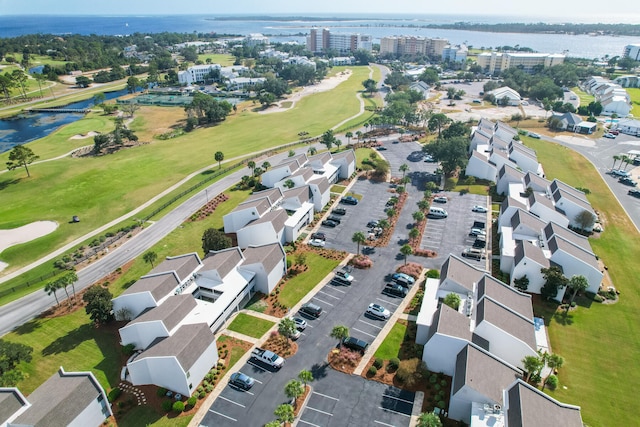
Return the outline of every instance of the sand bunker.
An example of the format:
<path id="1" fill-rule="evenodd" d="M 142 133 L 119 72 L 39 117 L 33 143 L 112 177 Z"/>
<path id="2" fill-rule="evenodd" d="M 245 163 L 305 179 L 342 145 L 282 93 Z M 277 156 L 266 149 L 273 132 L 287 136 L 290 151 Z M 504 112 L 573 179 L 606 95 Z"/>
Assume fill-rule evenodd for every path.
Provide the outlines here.
<path id="1" fill-rule="evenodd" d="M 48 234 L 56 230 L 58 226 L 57 222 L 49 221 L 37 221 L 20 227 L 6 230 L 0 229 L 0 253 L 10 247 L 18 244 L 25 243 Z"/>
<path id="2" fill-rule="evenodd" d="M 346 71 L 341 72 L 334 76 L 322 80 L 322 81 L 311 86 L 306 86 L 302 89 L 292 94 L 286 98 L 276 103 L 265 110 L 258 112 L 261 114 L 267 114 L 287 111 L 295 106 L 296 102 L 308 95 L 328 91 L 333 89 L 343 82 L 349 79 L 352 73 L 350 69 L 344 70 Z M 289 103 L 287 107 L 283 107 L 283 103 Z"/>
<path id="3" fill-rule="evenodd" d="M 78 134 L 70 137 L 69 139 L 84 139 L 89 138 L 94 136 L 99 135 L 99 132 L 91 131 L 86 134 L 87 135 Z"/>

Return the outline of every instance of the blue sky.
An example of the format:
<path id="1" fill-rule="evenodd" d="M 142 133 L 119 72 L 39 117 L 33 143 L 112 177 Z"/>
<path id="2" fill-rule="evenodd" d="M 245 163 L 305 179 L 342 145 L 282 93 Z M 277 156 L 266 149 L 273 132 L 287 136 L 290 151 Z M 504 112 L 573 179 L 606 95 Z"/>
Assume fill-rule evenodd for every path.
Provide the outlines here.
<path id="1" fill-rule="evenodd" d="M 536 17 L 552 16 L 554 21 L 562 21 L 564 16 L 569 23 L 577 17 L 594 16 L 588 22 L 639 22 L 640 12 L 640 1 L 626 2 L 616 10 L 607 11 L 603 3 L 590 0 L 535 0 L 531 1 L 503 0 L 455 0 L 445 1 L 411 0 L 323 0 L 319 1 L 289 0 L 245 0 L 235 1 L 213 0 L 179 1 L 169 0 L 0 0 L 0 15 L 58 14 L 63 15 L 116 15 L 187 14 L 295 14 L 313 13 L 328 16 L 338 13 L 374 13 L 472 15 L 498 15 Z"/>

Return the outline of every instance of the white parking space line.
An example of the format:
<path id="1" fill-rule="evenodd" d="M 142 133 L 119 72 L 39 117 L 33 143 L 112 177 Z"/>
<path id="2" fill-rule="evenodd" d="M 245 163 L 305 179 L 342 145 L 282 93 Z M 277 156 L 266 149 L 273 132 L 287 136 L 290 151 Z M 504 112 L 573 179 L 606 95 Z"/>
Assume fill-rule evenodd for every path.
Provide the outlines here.
<path id="1" fill-rule="evenodd" d="M 257 383 L 262 384 L 264 383 L 254 378 L 254 381 Z"/>
<path id="2" fill-rule="evenodd" d="M 333 304 L 330 303 L 322 300 L 316 297 L 313 297 L 313 299 L 318 301 L 319 302 L 326 304 L 332 307 L 333 307 Z"/>
<path id="3" fill-rule="evenodd" d="M 396 304 L 392 302 L 379 298 L 376 298 L 376 300 L 378 300 L 385 303 L 385 304 L 397 307 L 398 306 L 400 305 L 398 304 Z"/>
<path id="4" fill-rule="evenodd" d="M 267 372 L 266 369 L 259 365 L 257 365 L 251 362 L 252 361 L 247 361 L 247 365 L 248 364 L 257 368 L 263 371 L 263 372 Z"/>
<path id="5" fill-rule="evenodd" d="M 233 404 L 243 408 L 247 407 L 246 406 L 229 399 L 225 397 L 220 395 L 219 398 Z"/>
<path id="6" fill-rule="evenodd" d="M 314 407 L 307 406 L 307 409 L 309 409 L 313 411 L 321 413 L 326 415 L 333 416 L 333 414 L 328 412 L 323 411 L 318 409 L 312 408 Z"/>
<path id="7" fill-rule="evenodd" d="M 339 292 L 345 294 L 346 294 L 346 291 L 345 291 L 338 289 L 334 286 L 333 286 L 329 289 L 333 289 L 331 290 Z"/>
<path id="8" fill-rule="evenodd" d="M 233 421 L 236 422 L 237 422 L 237 419 L 233 418 L 221 413 L 217 412 L 213 410 L 209 409 L 209 412 L 211 412 L 215 414 L 223 417 Z"/>
<path id="9" fill-rule="evenodd" d="M 406 417 L 411 417 L 411 415 L 410 415 L 396 411 L 389 409 L 381 407 L 377 407 L 380 409 L 387 412 L 391 412 L 397 414 L 402 415 Z"/>
<path id="10" fill-rule="evenodd" d="M 321 426 L 308 422 L 302 419 L 299 419 L 299 422 L 315 427 L 321 427 Z"/>
<path id="11" fill-rule="evenodd" d="M 359 321 L 363 323 L 378 329 L 382 329 L 382 327 L 359 319 Z"/>
<path id="12" fill-rule="evenodd" d="M 255 394 L 251 392 L 247 391 L 245 391 L 243 392 L 252 396 L 256 395 Z"/>
<path id="13" fill-rule="evenodd" d="M 383 398 L 388 398 L 404 402 L 411 404 L 412 404 L 415 402 L 407 400 L 384 394 L 383 393 Z"/>
<path id="14" fill-rule="evenodd" d="M 361 333 L 369 336 L 373 338 L 377 337 L 376 336 L 363 331 L 356 328 L 354 328 L 352 329 Z"/>
<path id="15" fill-rule="evenodd" d="M 393 425 L 389 424 L 375 420 L 374 419 L 374 423 L 389 427 L 396 427 Z"/>
<path id="16" fill-rule="evenodd" d="M 319 290 L 318 293 L 320 293 L 334 299 L 339 300 L 342 298 L 338 297 L 337 297 L 329 294 L 321 290 Z"/>
<path id="17" fill-rule="evenodd" d="M 312 394 L 318 395 L 323 397 L 337 401 L 339 401 L 339 399 L 334 397 L 317 392 L 313 391 Z"/>

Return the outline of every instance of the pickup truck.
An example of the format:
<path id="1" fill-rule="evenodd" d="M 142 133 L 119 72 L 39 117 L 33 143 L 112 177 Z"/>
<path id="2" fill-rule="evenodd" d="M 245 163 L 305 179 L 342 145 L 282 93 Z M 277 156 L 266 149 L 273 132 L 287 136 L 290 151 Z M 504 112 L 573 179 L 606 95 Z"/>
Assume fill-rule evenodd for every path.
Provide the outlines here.
<path id="1" fill-rule="evenodd" d="M 265 349 L 257 348 L 253 350 L 251 357 L 256 360 L 260 361 L 276 369 L 280 369 L 284 363 L 284 359 L 273 352 Z"/>

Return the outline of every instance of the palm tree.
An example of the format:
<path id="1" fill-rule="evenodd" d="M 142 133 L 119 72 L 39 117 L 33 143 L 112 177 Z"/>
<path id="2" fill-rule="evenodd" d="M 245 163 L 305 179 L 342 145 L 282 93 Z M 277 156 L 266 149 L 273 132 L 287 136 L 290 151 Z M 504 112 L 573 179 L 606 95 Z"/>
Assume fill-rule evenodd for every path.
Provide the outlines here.
<path id="1" fill-rule="evenodd" d="M 295 420 L 294 409 L 292 405 L 288 404 L 281 404 L 275 409 L 274 414 L 281 423 L 291 423 Z"/>
<path id="2" fill-rule="evenodd" d="M 62 277 L 55 281 L 55 283 L 58 289 L 63 289 L 67 297 L 67 301 L 71 307 L 71 302 L 70 297 L 68 293 L 67 288 L 69 284 L 65 279 L 64 275 L 63 277 Z"/>
<path id="3" fill-rule="evenodd" d="M 348 144 L 350 144 L 350 141 L 353 136 L 353 133 L 349 131 L 345 133 L 345 136 L 348 140 Z"/>
<path id="4" fill-rule="evenodd" d="M 349 336 L 349 331 L 348 327 L 341 325 L 335 325 L 330 333 L 330 337 L 337 339 L 340 343 Z"/>
<path id="5" fill-rule="evenodd" d="M 79 281 L 78 280 L 78 277 L 75 271 L 71 271 L 64 276 L 63 279 L 66 283 L 71 285 L 73 293 L 74 299 L 76 295 L 75 290 L 75 282 Z"/>
<path id="6" fill-rule="evenodd" d="M 619 155 L 614 155 L 613 158 L 614 162 L 613 163 L 612 169 L 615 169 L 615 164 L 616 166 L 617 161 L 621 160 L 623 158 Z"/>
<path id="7" fill-rule="evenodd" d="M 56 305 L 59 305 L 59 302 L 57 296 L 58 285 L 55 280 L 47 283 L 44 288 L 44 291 L 49 295 L 53 294 L 56 300 Z"/>
<path id="8" fill-rule="evenodd" d="M 567 313 L 573 302 L 575 297 L 579 291 L 584 291 L 588 288 L 589 284 L 585 276 L 581 275 L 573 275 L 569 281 L 568 286 L 573 289 L 573 292 L 570 299 L 569 304 L 567 304 Z"/>
<path id="9" fill-rule="evenodd" d="M 262 163 L 261 167 L 266 171 L 271 167 L 271 164 L 267 161 L 266 161 Z"/>
<path id="10" fill-rule="evenodd" d="M 439 417 L 435 413 L 431 412 L 432 413 L 421 413 L 418 419 L 417 427 L 442 427 L 442 423 Z"/>
<path id="11" fill-rule="evenodd" d="M 417 211 L 412 214 L 412 216 L 413 218 L 416 223 L 419 223 L 425 219 L 425 216 L 423 212 L 421 211 Z"/>
<path id="12" fill-rule="evenodd" d="M 525 356 L 522 360 L 524 370 L 528 373 L 525 380 L 528 383 L 532 375 L 542 368 L 543 362 L 541 358 L 537 356 Z"/>
<path id="13" fill-rule="evenodd" d="M 221 167 L 221 161 L 225 160 L 224 159 L 224 154 L 220 151 L 219 151 L 215 153 L 214 157 L 217 162 L 218 160 L 219 166 L 219 170 Z"/>
<path id="14" fill-rule="evenodd" d="M 286 317 L 279 322 L 278 327 L 278 332 L 286 338 L 288 347 L 290 344 L 290 338 L 295 334 L 296 328 L 296 323 L 292 318 Z"/>
<path id="15" fill-rule="evenodd" d="M 309 155 L 313 156 L 314 155 L 317 153 L 317 149 L 315 147 L 311 146 L 312 147 L 309 147 L 308 151 Z"/>
<path id="16" fill-rule="evenodd" d="M 313 381 L 314 379 L 312 372 L 308 370 L 302 370 L 298 375 L 298 379 L 303 382 L 304 386 L 306 387 L 309 383 Z"/>
<path id="17" fill-rule="evenodd" d="M 388 208 L 390 209 L 387 209 L 386 213 L 389 219 L 393 218 L 394 215 L 395 217 L 396 210 L 392 208 Z"/>
<path id="18" fill-rule="evenodd" d="M 409 171 L 410 168 L 409 167 L 406 163 L 404 163 L 399 167 L 399 171 L 401 171 L 403 175 L 402 176 L 403 180 L 405 177 L 405 175 L 407 171 Z"/>
<path id="19" fill-rule="evenodd" d="M 358 231 L 353 234 L 352 238 L 352 242 L 356 243 L 357 245 L 357 253 L 359 256 L 360 252 L 360 245 L 365 243 L 366 241 L 366 237 L 363 231 Z"/>
<path id="20" fill-rule="evenodd" d="M 626 172 L 626 169 L 628 166 L 631 160 L 629 156 L 625 155 L 623 155 L 622 158 L 622 163 L 625 163 L 624 169 Z"/>
<path id="21" fill-rule="evenodd" d="M 419 229 L 417 227 L 413 227 L 410 231 L 409 233 L 409 237 L 412 239 L 415 239 L 419 237 L 420 233 Z"/>
<path id="22" fill-rule="evenodd" d="M 405 244 L 400 248 L 400 252 L 403 256 L 404 254 L 404 262 L 405 266 L 407 262 L 407 257 L 412 254 L 413 254 L 413 250 L 411 246 L 409 244 Z"/>
<path id="23" fill-rule="evenodd" d="M 423 199 L 419 201 L 418 200 L 417 205 L 421 211 L 425 211 L 429 209 L 430 205 L 429 201 L 424 199 Z"/>
<path id="24" fill-rule="evenodd" d="M 362 132 L 360 131 L 356 131 L 356 136 L 358 140 L 359 142 L 362 136 Z"/>
<path id="25" fill-rule="evenodd" d="M 304 394 L 305 389 L 300 381 L 292 379 L 285 385 L 285 395 L 290 399 L 295 400 L 299 397 Z"/>
<path id="26" fill-rule="evenodd" d="M 542 390 L 544 391 L 546 384 L 546 383 L 549 378 L 555 371 L 557 369 L 562 367 L 564 363 L 564 359 L 562 356 L 555 354 L 551 354 L 548 358 L 546 363 L 549 368 L 551 368 L 551 372 L 549 374 L 545 379 L 543 382 Z"/>
<path id="27" fill-rule="evenodd" d="M 252 172 L 252 176 L 256 166 L 256 162 L 251 160 L 247 162 L 247 166 Z"/>
<path id="28" fill-rule="evenodd" d="M 143 255 L 143 259 L 145 263 L 147 263 L 151 264 L 152 268 L 154 268 L 154 263 L 157 259 L 157 253 L 153 251 L 148 251 Z"/>

